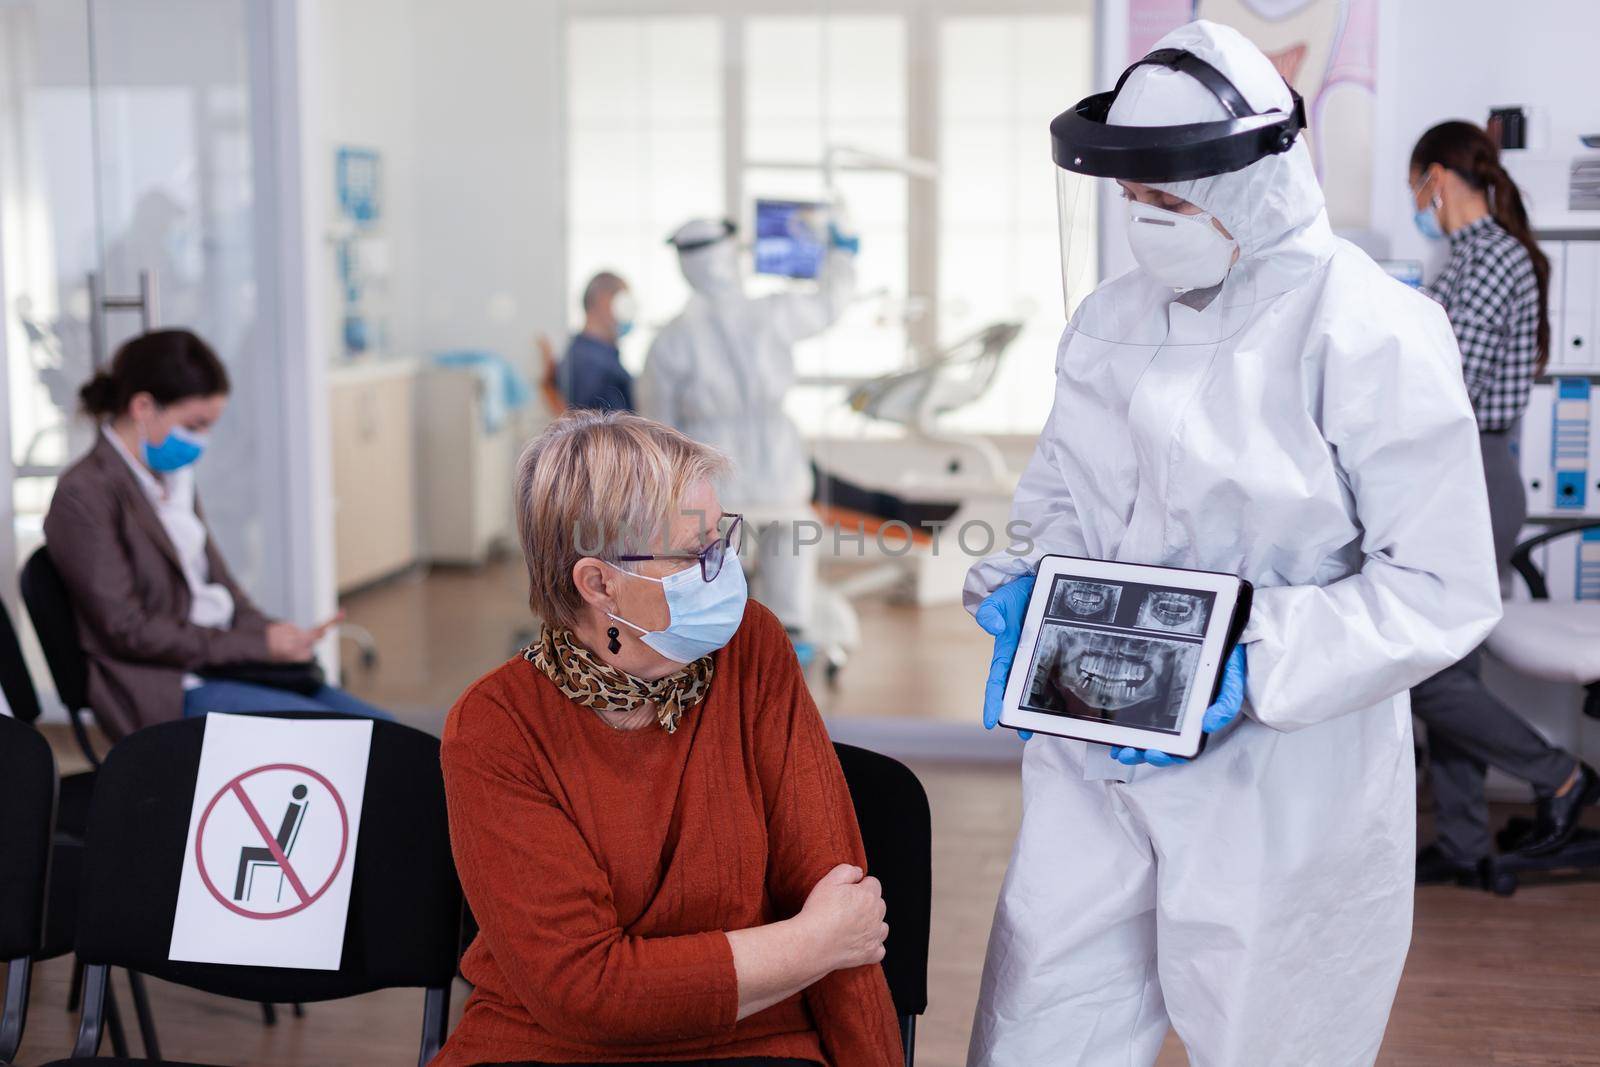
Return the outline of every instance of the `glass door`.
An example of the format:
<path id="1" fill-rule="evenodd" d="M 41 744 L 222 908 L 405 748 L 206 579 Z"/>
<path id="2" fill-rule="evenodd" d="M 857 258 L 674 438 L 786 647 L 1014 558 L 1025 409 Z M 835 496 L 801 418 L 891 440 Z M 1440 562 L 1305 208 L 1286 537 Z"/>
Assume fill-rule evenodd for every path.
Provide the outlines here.
<path id="1" fill-rule="evenodd" d="M 18 610 L 15 575 L 21 562 L 42 540 L 41 524 L 59 470 L 87 448 L 93 428 L 73 417 L 77 389 L 93 371 L 89 279 L 103 270 L 96 187 L 90 22 L 88 4 L 0 0 L 0 288 L 3 299 L 4 406 L 0 406 L 0 426 L 9 440 L 8 489 L 0 498 L 6 521 L 0 524 L 0 585 L 14 614 Z"/>
<path id="2" fill-rule="evenodd" d="M 199 334 L 222 356 L 232 378 L 232 400 L 196 475 L 212 532 L 241 582 L 274 608 L 285 600 L 280 536 L 269 528 L 279 476 L 269 441 L 283 405 L 271 316 L 263 313 L 273 277 L 257 193 L 258 125 L 253 114 L 252 24 L 262 0 L 0 0 L 0 247 L 3 251 L 5 409 L 11 456 L 5 500 L 11 511 L 0 532 L 0 588 L 13 592 L 17 566 L 37 544 L 56 476 L 89 448 L 95 429 L 75 413 L 78 388 L 126 339 L 152 327 L 185 327 Z"/>
<path id="3" fill-rule="evenodd" d="M 259 248 L 250 39 L 251 4 L 243 0 L 89 0 L 98 205 L 102 245 L 98 360 L 150 323 L 193 330 L 217 351 L 229 370 L 233 398 L 196 477 L 209 525 L 237 578 L 247 588 L 276 600 L 266 587 L 267 577 L 283 575 L 264 524 L 271 475 L 261 446 L 279 411 L 270 317 L 263 315 L 261 278 L 270 276 L 265 248 Z"/>
<path id="4" fill-rule="evenodd" d="M 278 212 L 299 187 L 273 178 L 278 160 L 274 71 L 270 67 L 278 7 L 269 0 L 0 0 L 0 456 L 0 597 L 17 623 L 37 682 L 49 677 L 17 596 L 17 571 L 43 540 L 42 525 L 59 475 L 89 450 L 98 430 L 78 413 L 78 390 L 124 340 L 152 327 L 186 327 L 207 340 L 228 366 L 231 400 L 196 477 L 212 535 L 239 580 L 268 613 L 306 615 L 319 596 L 313 487 L 318 484 L 305 430 L 314 389 L 298 377 L 311 354 L 285 351 L 281 323 L 288 317 L 278 265 L 294 246 L 279 240 Z M 48 712 L 61 713 L 48 687 L 41 688 Z"/>

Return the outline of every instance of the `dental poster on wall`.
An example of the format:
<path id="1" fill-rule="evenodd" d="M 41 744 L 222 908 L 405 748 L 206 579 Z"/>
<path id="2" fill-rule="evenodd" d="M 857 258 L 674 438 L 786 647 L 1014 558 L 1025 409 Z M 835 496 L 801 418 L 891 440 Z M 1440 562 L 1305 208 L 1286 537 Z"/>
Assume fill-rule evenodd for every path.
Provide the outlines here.
<path id="1" fill-rule="evenodd" d="M 207 716 L 168 958 L 175 961 L 330 970 L 340 968 L 372 731 L 372 721 L 282 719 L 263 716 L 214 714 Z"/>
<path id="2" fill-rule="evenodd" d="M 1372 157 L 1376 96 L 1378 0 L 1129 0 L 1129 63 L 1147 54 L 1161 37 L 1186 21 L 1205 19 L 1236 28 L 1259 47 L 1307 103 L 1309 128 L 1305 134 L 1326 196 L 1331 224 L 1336 228 L 1370 229 Z"/>

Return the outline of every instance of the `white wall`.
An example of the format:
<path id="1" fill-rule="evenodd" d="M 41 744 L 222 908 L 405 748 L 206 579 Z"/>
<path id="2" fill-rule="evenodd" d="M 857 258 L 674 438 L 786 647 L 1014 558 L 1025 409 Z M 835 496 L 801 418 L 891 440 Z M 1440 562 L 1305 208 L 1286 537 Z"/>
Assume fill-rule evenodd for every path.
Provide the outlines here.
<path id="1" fill-rule="evenodd" d="M 561 5 L 549 0 L 455 0 L 419 6 L 416 62 L 417 176 L 421 300 L 418 338 L 423 354 L 460 347 L 485 348 L 519 359 L 527 356 L 531 335 L 542 330 L 559 341 L 569 317 L 565 306 L 563 40 Z"/>
<path id="2" fill-rule="evenodd" d="M 1576 134 L 1600 132 L 1600 72 L 1595 49 L 1600 40 L 1600 4 L 1590 0 L 1545 0 L 1516 6 L 1501 0 L 1386 0 L 1381 10 L 1379 49 L 1379 101 L 1374 168 L 1374 226 L 1392 239 L 1392 255 L 1398 258 L 1428 258 L 1428 245 L 1415 230 L 1405 182 L 1410 151 L 1420 133 L 1439 121 L 1459 117 L 1482 125 L 1491 106 L 1514 104 L 1542 106 L 1549 110 L 1550 151 L 1582 151 Z"/>
<path id="3" fill-rule="evenodd" d="M 336 216 L 332 153 L 340 143 L 376 148 L 383 154 L 383 235 L 389 239 L 393 263 L 388 302 L 390 355 L 415 358 L 454 348 L 486 348 L 522 359 L 534 332 L 561 333 L 565 328 L 562 61 L 561 4 L 502 0 L 324 0 L 317 4 L 322 110 L 321 153 L 327 164 L 320 203 L 329 222 Z M 337 337 L 339 308 L 331 246 L 323 258 L 330 298 L 326 326 Z"/>
<path id="4" fill-rule="evenodd" d="M 338 215 L 334 152 L 341 146 L 367 147 L 381 152 L 381 234 L 388 242 L 392 268 L 386 304 L 388 354 L 406 357 L 417 355 L 420 250 L 417 146 L 418 18 L 427 0 L 321 0 L 311 6 L 316 40 L 317 143 L 308 147 L 314 184 L 310 203 L 317 205 L 324 239 L 313 268 L 327 297 L 322 306 L 322 331 L 335 353 L 342 352 L 342 312 L 333 245 L 326 239 Z"/>

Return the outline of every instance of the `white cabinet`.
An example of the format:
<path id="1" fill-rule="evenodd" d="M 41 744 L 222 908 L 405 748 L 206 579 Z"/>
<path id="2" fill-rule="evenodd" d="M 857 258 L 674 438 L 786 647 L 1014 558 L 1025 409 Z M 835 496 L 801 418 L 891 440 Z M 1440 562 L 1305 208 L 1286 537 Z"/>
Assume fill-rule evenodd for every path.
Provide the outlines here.
<path id="1" fill-rule="evenodd" d="M 423 555 L 433 563 L 480 564 L 496 547 L 514 545 L 513 479 L 516 454 L 527 435 L 518 412 L 509 412 L 492 430 L 486 424 L 484 409 L 484 378 L 472 370 L 435 368 L 420 375 L 418 402 L 420 440 L 419 471 Z"/>
<path id="2" fill-rule="evenodd" d="M 1553 347 L 1551 364 L 1563 368 L 1600 370 L 1600 338 L 1597 334 L 1597 315 L 1600 311 L 1600 234 L 1595 240 L 1563 242 L 1559 279 L 1553 279 L 1552 291 L 1557 280 L 1561 286 L 1559 300 L 1552 296 L 1551 318 Z"/>
<path id="3" fill-rule="evenodd" d="M 1520 460 L 1530 517 L 1538 519 L 1600 516 L 1600 395 L 1595 395 L 1600 386 L 1600 230 L 1546 231 L 1538 236 L 1551 265 L 1548 307 L 1551 341 L 1546 380 L 1535 384 L 1521 425 Z"/>
<path id="4" fill-rule="evenodd" d="M 339 593 L 365 585 L 410 567 L 417 561 L 414 389 L 416 370 L 408 363 L 396 362 L 337 369 L 330 376 L 330 410 L 332 429 L 335 517 L 336 584 Z"/>

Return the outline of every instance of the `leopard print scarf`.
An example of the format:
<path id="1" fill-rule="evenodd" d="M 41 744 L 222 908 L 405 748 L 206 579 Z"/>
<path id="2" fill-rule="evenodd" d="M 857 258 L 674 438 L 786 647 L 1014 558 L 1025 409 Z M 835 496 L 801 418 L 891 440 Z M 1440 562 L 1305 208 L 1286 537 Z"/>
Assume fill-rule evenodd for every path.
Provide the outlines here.
<path id="1" fill-rule="evenodd" d="M 546 625 L 537 641 L 523 650 L 522 657 L 542 672 L 570 699 L 597 712 L 628 712 L 647 702 L 655 703 L 657 723 L 669 734 L 676 732 L 683 714 L 703 700 L 714 675 L 713 658 L 704 656 L 678 671 L 656 681 L 641 680 L 605 663 L 576 640 L 570 630 Z"/>

